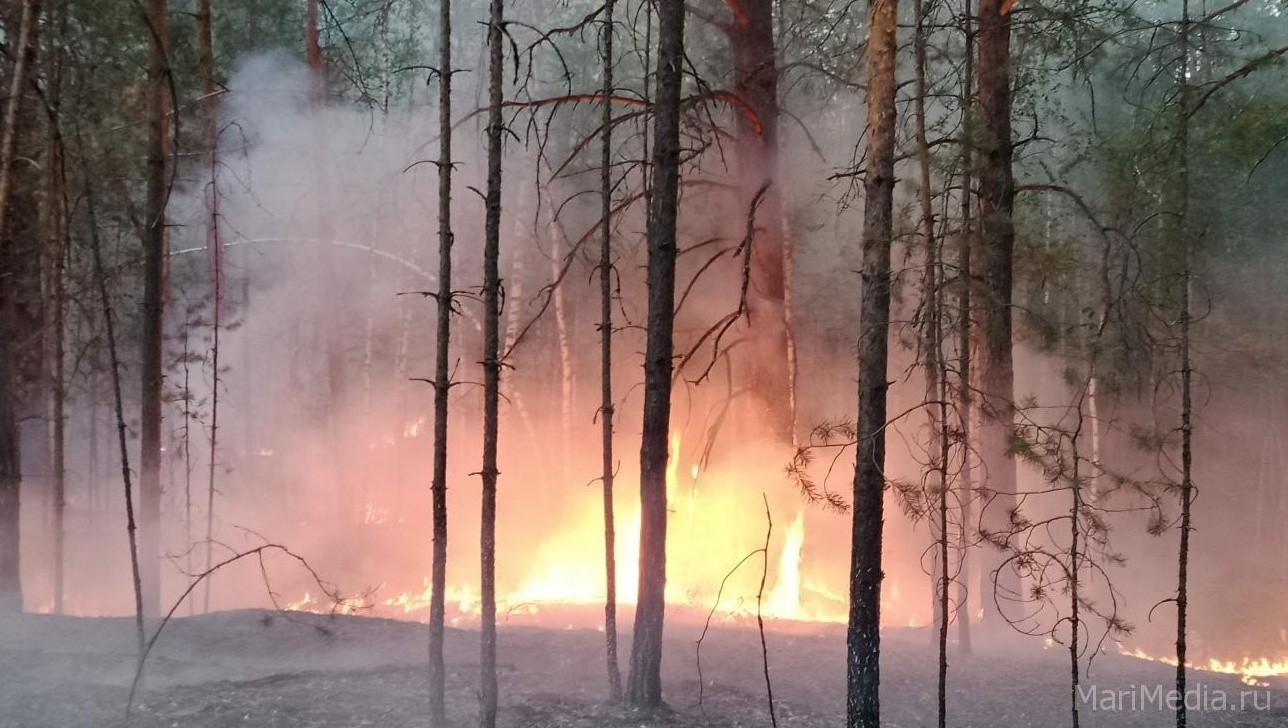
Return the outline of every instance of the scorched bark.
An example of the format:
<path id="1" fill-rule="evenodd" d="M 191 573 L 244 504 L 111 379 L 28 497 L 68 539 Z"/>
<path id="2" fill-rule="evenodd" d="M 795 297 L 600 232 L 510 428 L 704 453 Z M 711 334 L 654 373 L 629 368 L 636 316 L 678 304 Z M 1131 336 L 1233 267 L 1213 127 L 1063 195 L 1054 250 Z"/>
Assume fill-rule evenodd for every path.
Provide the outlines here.
<path id="1" fill-rule="evenodd" d="M 627 696 L 632 705 L 653 709 L 662 706 L 660 671 L 665 604 L 667 505 L 665 477 L 668 451 L 673 344 L 673 323 L 680 150 L 680 104 L 683 60 L 684 0 L 662 0 L 658 3 L 659 35 L 657 73 L 658 85 L 654 112 L 653 187 L 649 205 L 647 282 L 648 294 L 647 335 L 645 358 L 645 382 L 640 481 L 641 517 L 639 580 Z"/>

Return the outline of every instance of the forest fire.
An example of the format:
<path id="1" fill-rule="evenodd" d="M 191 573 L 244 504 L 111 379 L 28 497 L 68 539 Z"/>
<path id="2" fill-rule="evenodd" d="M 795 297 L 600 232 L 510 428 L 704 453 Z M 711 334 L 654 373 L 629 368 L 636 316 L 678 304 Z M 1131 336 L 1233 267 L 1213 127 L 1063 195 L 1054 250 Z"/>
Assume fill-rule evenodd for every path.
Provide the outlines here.
<path id="1" fill-rule="evenodd" d="M 1011 0 L 928 3 L 763 0 L 365 1 L 335 13 L 322 0 L 137 0 L 131 3 L 8 1 L 0 11 L 0 277 L 0 655 L 0 723 L 90 728 L 117 725 L 336 725 L 375 715 L 386 725 L 461 726 L 475 697 L 480 725 L 779 725 L 778 714 L 797 727 L 961 724 L 1027 728 L 1106 709 L 1078 698 L 1093 661 L 1116 646 L 1104 685 L 1142 676 L 1269 688 L 1260 716 L 1205 716 L 1204 725 L 1261 725 L 1288 715 L 1288 408 L 1288 228 L 1283 3 L 1080 3 L 1022 8 Z M 699 628 L 711 651 L 684 664 Z M 1190 695 L 1172 708 L 1184 727 Z"/>
<path id="2" fill-rule="evenodd" d="M 360 599 L 347 599 L 333 600 L 322 598 L 317 598 L 310 592 L 306 591 L 300 599 L 285 604 L 282 608 L 286 611 L 295 611 L 328 614 L 360 614 L 366 606 Z"/>
<path id="3" fill-rule="evenodd" d="M 766 496 L 747 487 L 749 474 L 713 468 L 703 471 L 698 465 L 684 466 L 681 435 L 672 437 L 667 475 L 668 500 L 673 517 L 669 532 L 668 603 L 733 619 L 757 615 L 778 620 L 843 623 L 847 616 L 844 588 L 833 588 L 802 573 L 808 535 L 805 505 L 788 500 L 775 519 Z M 499 594 L 498 613 L 509 615 L 538 615 L 560 607 L 586 607 L 603 604 L 606 595 L 603 556 L 602 503 L 589 492 L 576 498 L 557 528 L 541 538 L 525 568 Z M 619 509 L 616 528 L 617 600 L 624 605 L 634 605 L 638 583 L 639 512 L 628 491 Z M 427 618 L 431 593 L 429 578 L 421 577 L 419 587 L 374 600 L 364 608 L 373 615 L 420 619 Z M 481 611 L 478 590 L 464 578 L 454 582 L 449 578 L 446 601 L 450 620 L 458 624 L 476 619 Z M 916 623 L 919 615 L 907 613 L 897 586 L 889 591 L 888 612 L 897 624 Z M 289 603 L 286 609 L 324 613 L 335 612 L 327 602 L 308 595 Z M 364 522 L 377 525 L 389 521 L 389 510 L 367 505 Z M 577 626 L 596 627 L 597 620 Z"/>
<path id="4" fill-rule="evenodd" d="M 1235 660 L 1223 660 L 1216 658 L 1210 658 L 1204 663 L 1187 663 L 1187 667 L 1194 670 L 1239 676 L 1242 682 L 1250 686 L 1263 687 L 1267 685 L 1263 678 L 1283 677 L 1288 676 L 1288 656 L 1277 658 L 1261 657 L 1257 658 L 1245 656 Z M 1120 645 L 1119 654 L 1143 660 L 1163 663 L 1175 667 L 1177 663 L 1176 657 L 1155 656 L 1139 648 L 1128 649 Z"/>

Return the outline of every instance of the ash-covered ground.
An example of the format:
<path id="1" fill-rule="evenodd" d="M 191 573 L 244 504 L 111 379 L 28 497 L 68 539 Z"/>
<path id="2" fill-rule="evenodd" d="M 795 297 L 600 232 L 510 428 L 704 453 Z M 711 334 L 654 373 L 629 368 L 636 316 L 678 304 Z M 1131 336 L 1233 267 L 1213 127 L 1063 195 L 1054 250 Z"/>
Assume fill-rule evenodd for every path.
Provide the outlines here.
<path id="1" fill-rule="evenodd" d="M 129 725 L 146 728 L 426 726 L 426 626 L 417 623 L 352 616 L 328 616 L 248 610 L 173 620 L 157 642 Z M 664 666 L 666 698 L 673 712 L 650 716 L 607 705 L 601 631 L 503 626 L 500 637 L 501 725 L 508 727 L 770 726 L 757 630 L 744 624 L 712 626 L 703 641 L 700 679 L 694 648 L 701 624 L 669 627 Z M 0 624 L 0 725 L 4 728 L 112 728 L 126 725 L 124 710 L 134 664 L 133 620 L 25 615 Z M 985 641 L 982 636 L 973 657 L 950 657 L 949 725 L 998 728 L 1070 725 L 1068 669 L 1064 651 L 1019 638 Z M 844 724 L 844 629 L 833 625 L 779 625 L 766 634 L 778 725 L 807 728 Z M 1098 656 L 1085 680 L 1082 726 L 1170 726 L 1173 715 L 1151 699 L 1156 686 L 1166 691 L 1174 677 L 1171 667 L 1116 655 Z M 887 726 L 934 726 L 936 655 L 927 630 L 898 629 L 885 632 L 882 683 L 883 712 Z M 1250 688 L 1231 676 L 1194 671 L 1193 726 L 1288 726 L 1288 680 L 1270 680 L 1268 687 Z M 449 715 L 456 726 L 476 725 L 477 632 L 451 629 L 447 641 Z M 629 651 L 629 633 L 621 641 L 623 666 Z"/>

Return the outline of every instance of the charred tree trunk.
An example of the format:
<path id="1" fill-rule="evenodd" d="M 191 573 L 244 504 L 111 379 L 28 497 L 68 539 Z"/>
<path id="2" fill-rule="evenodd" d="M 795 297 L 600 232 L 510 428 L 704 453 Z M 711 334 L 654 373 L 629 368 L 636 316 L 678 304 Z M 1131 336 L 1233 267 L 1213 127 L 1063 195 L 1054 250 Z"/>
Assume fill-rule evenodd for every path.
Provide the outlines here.
<path id="1" fill-rule="evenodd" d="M 614 504 L 614 424 L 615 408 L 612 383 L 612 347 L 613 327 L 612 304 L 612 127 L 613 121 L 611 100 L 614 90 L 614 68 L 613 45 L 615 0 L 607 0 L 605 4 L 601 46 L 603 75 L 601 120 L 602 132 L 600 183 L 601 209 L 600 227 L 601 245 L 599 265 L 600 287 L 601 384 L 602 468 L 601 474 L 604 528 L 606 589 L 605 610 L 605 633 L 606 665 L 611 701 L 620 701 L 622 697 L 621 677 L 618 659 L 617 616 L 616 548 Z"/>
<path id="2" fill-rule="evenodd" d="M 779 178 L 778 124 L 779 116 L 778 85 L 773 0 L 729 0 L 732 18 L 727 26 L 734 66 L 734 90 L 743 105 L 737 119 L 740 165 L 736 171 L 741 200 L 748 204 L 764 189 L 759 210 L 754 211 L 756 222 L 752 243 L 752 261 L 748 300 L 751 346 L 748 384 L 766 413 L 766 423 L 783 442 L 793 442 L 795 422 L 787 305 L 789 281 L 787 275 L 788 245 L 784 215 L 783 191 Z"/>
<path id="3" fill-rule="evenodd" d="M 163 367 L 163 331 L 166 277 L 167 237 L 166 210 L 169 192 L 170 100 L 169 87 L 169 12 L 167 0 L 151 0 L 147 22 L 151 43 L 151 58 L 148 76 L 150 123 L 148 161 L 148 177 L 144 235 L 144 294 L 142 307 L 140 464 L 139 543 L 144 616 L 158 616 L 160 607 L 160 575 L 161 435 L 164 376 Z"/>
<path id="4" fill-rule="evenodd" d="M 452 249 L 454 240 L 451 219 L 452 183 L 452 131 L 451 0 L 441 0 L 439 19 L 439 114 L 438 205 L 439 285 L 437 298 L 434 397 L 434 432 L 431 495 L 432 521 L 432 549 L 429 657 L 430 724 L 432 728 L 442 728 L 446 725 L 444 643 L 448 516 L 446 497 L 447 489 L 448 428 L 450 378 L 450 339 L 453 295 L 452 288 Z"/>
<path id="5" fill-rule="evenodd" d="M 868 71 L 867 161 L 862 249 L 861 330 L 858 343 L 859 390 L 858 394 L 857 451 L 853 501 L 850 600 L 847 639 L 847 727 L 852 728 L 879 728 L 880 719 L 879 690 L 880 618 L 884 477 L 888 379 L 888 341 L 891 289 L 891 252 L 896 113 L 897 0 L 872 0 L 869 13 L 869 36 L 866 51 Z"/>
<path id="6" fill-rule="evenodd" d="M 1010 42 L 1010 3 L 1005 0 L 979 0 L 977 92 L 980 143 L 978 277 L 975 281 L 979 306 L 980 372 L 982 426 L 979 441 L 985 481 L 981 487 L 987 494 L 981 514 L 982 528 L 994 539 L 1007 539 L 1011 530 L 1011 517 L 1016 507 L 1016 464 L 1010 453 L 1014 414 L 1014 377 L 1012 357 L 1012 283 L 1014 232 L 1013 214 L 1015 193 L 1012 166 Z M 1021 597 L 1019 577 L 1011 568 L 1002 568 L 1004 553 L 996 549 L 989 570 L 994 580 L 994 598 L 985 598 L 986 619 L 998 627 L 1006 622 L 998 603 Z"/>
<path id="7" fill-rule="evenodd" d="M 502 206 L 502 166 L 503 120 L 502 115 L 504 19 L 503 0 L 491 0 L 488 30 L 489 65 L 489 94 L 487 136 L 487 174 L 485 200 L 486 210 L 483 264 L 484 332 L 484 389 L 481 533 L 481 589 L 482 613 L 480 658 L 481 680 L 480 703 L 480 728 L 496 728 L 498 692 L 496 666 L 496 604 L 495 581 L 496 521 L 499 392 L 501 369 L 499 345 L 501 283 L 499 276 L 500 227 Z"/>
<path id="8" fill-rule="evenodd" d="M 657 63 L 657 95 L 654 106 L 652 164 L 653 183 L 649 205 L 647 282 L 648 302 L 640 481 L 641 519 L 638 595 L 626 696 L 631 705 L 650 709 L 662 707 L 661 666 L 666 574 L 667 491 L 666 482 L 673 365 L 673 320 L 679 191 L 680 107 L 684 45 L 684 0 L 661 0 L 658 4 L 659 32 Z"/>
<path id="9" fill-rule="evenodd" d="M 14 361 L 13 332 L 8 329 L 13 326 L 16 292 L 11 273 L 16 264 L 12 234 L 6 229 L 13 184 L 13 164 L 16 146 L 19 108 L 24 95 L 37 16 L 39 12 L 37 0 L 26 0 L 23 6 L 14 53 L 14 64 L 0 140 L 0 267 L 0 336 L 0 613 L 21 611 L 23 604 L 20 573 L 20 505 L 21 465 L 17 410 L 17 368 Z"/>

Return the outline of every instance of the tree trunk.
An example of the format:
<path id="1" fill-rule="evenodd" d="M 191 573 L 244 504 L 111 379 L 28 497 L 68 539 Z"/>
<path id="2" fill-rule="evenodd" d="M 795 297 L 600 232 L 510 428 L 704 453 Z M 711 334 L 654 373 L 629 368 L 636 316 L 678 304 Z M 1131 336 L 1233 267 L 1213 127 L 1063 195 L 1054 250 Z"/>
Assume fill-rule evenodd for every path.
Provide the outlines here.
<path id="1" fill-rule="evenodd" d="M 888 378 L 888 344 L 891 286 L 890 281 L 896 111 L 897 0 L 874 0 L 870 5 L 868 42 L 866 52 L 869 76 L 867 94 L 867 161 L 862 249 L 861 331 L 858 343 L 859 377 L 856 466 L 854 488 L 850 582 L 850 606 L 847 637 L 847 727 L 852 728 L 879 728 L 879 697 L 880 609 L 885 452 Z"/>
<path id="2" fill-rule="evenodd" d="M 439 116 L 438 205 L 439 283 L 437 300 L 434 396 L 434 430 L 431 496 L 432 504 L 432 551 L 429 654 L 430 728 L 442 728 L 446 725 L 444 643 L 448 516 L 447 500 L 448 416 L 450 380 L 450 340 L 452 305 L 452 247 L 454 242 L 451 224 L 452 169 L 451 30 L 451 0 L 441 0 L 439 19 Z"/>
<path id="3" fill-rule="evenodd" d="M 487 137 L 487 173 L 485 203 L 486 211 L 483 265 L 484 329 L 484 388 L 481 538 L 481 589 L 482 611 L 480 658 L 481 681 L 480 702 L 480 728 L 496 728 L 498 693 L 496 666 L 496 607 L 495 576 L 498 419 L 501 366 L 499 347 L 500 307 L 499 249 L 502 202 L 502 165 L 503 121 L 502 114 L 504 21 L 502 0 L 491 0 L 488 30 L 489 65 L 489 95 Z"/>
<path id="4" fill-rule="evenodd" d="M 211 0 L 199 0 L 198 11 L 199 39 L 199 61 L 203 100 L 203 140 L 208 170 L 207 209 L 207 246 L 210 252 L 212 269 L 212 334 L 211 357 L 212 386 L 206 509 L 205 547 L 205 571 L 209 572 L 212 566 L 213 532 L 217 464 L 221 373 L 220 368 L 220 341 L 224 303 L 224 278 L 222 242 L 220 233 L 218 176 L 219 170 L 218 137 L 218 109 L 214 71 L 213 26 Z M 212 574 L 206 579 L 204 593 L 204 611 L 209 612 L 213 578 Z"/>
<path id="5" fill-rule="evenodd" d="M 1082 483 L 1080 478 L 1081 458 L 1078 445 L 1083 414 L 1079 402 L 1079 430 L 1071 436 L 1071 447 L 1073 458 L 1070 484 L 1071 502 L 1070 514 L 1069 579 L 1069 602 L 1070 606 L 1068 651 L 1070 671 L 1070 707 L 1072 728 L 1080 728 L 1080 686 L 1079 677 L 1080 643 L 1082 619 L 1081 611 L 1080 552 L 1081 531 L 1080 526 L 1083 507 L 1082 494 Z"/>
<path id="6" fill-rule="evenodd" d="M 1192 506 L 1194 498 L 1192 430 L 1192 385 L 1193 371 L 1191 357 L 1191 285 L 1193 254 L 1189 225 L 1190 169 L 1189 165 L 1191 98 L 1192 93 L 1190 56 L 1192 25 L 1189 0 L 1183 0 L 1180 33 L 1180 91 L 1178 117 L 1178 173 L 1177 178 L 1179 205 L 1177 223 L 1182 252 L 1179 323 L 1180 329 L 1181 407 L 1180 418 L 1181 443 L 1180 532 L 1178 567 L 1175 688 L 1178 695 L 1185 696 L 1187 687 L 1187 641 L 1190 540 L 1192 528 Z M 1176 703 L 1175 722 L 1177 728 L 1186 728 L 1188 721 L 1186 701 L 1181 700 Z"/>
<path id="7" fill-rule="evenodd" d="M 569 321 L 569 307 L 566 301 L 565 290 L 560 274 L 565 262 L 564 242 L 567 236 L 558 217 L 558 206 L 547 186 L 545 197 L 548 209 L 549 219 L 547 230 L 550 240 L 551 294 L 553 301 L 560 366 L 560 435 L 561 445 L 558 462 L 552 473 L 559 483 L 566 483 L 570 475 L 574 439 L 573 434 L 573 417 L 576 374 L 575 370 Z"/>
<path id="8" fill-rule="evenodd" d="M 347 392 L 340 332 L 344 330 L 341 311 L 335 304 L 337 298 L 332 246 L 333 238 L 331 178 L 329 172 L 329 147 L 321 116 L 326 104 L 326 80 L 319 33 L 318 0 L 309 0 L 306 9 L 306 58 L 309 71 L 309 96 L 314 115 L 311 125 L 313 140 L 316 183 L 318 187 L 317 239 L 320 269 L 318 277 L 322 336 L 325 342 L 326 376 L 330 396 L 327 425 L 331 442 L 332 476 L 337 520 L 345 524 L 358 516 L 358 509 L 348 489 L 346 452 L 349 444 L 344 423 Z"/>
<path id="9" fill-rule="evenodd" d="M 65 179 L 60 125 L 61 93 L 63 60 L 61 47 L 65 37 L 66 13 L 57 3 L 46 10 L 46 22 L 51 34 L 47 67 L 46 96 L 50 117 L 47 134 L 44 167 L 44 219 L 42 224 L 45 292 L 43 304 L 46 350 L 49 435 L 52 445 L 52 516 L 54 613 L 61 614 L 64 609 L 65 583 L 66 447 L 66 350 L 65 323 L 67 294 L 66 275 L 67 244 L 66 237 Z"/>
<path id="10" fill-rule="evenodd" d="M 151 42 L 151 59 L 148 76 L 150 122 L 147 195 L 144 237 L 144 294 L 142 307 L 140 464 L 139 543 L 144 616 L 158 616 L 160 605 L 160 575 L 161 435 L 164 376 L 163 357 L 163 332 L 168 234 L 166 216 L 169 191 L 170 96 L 169 91 L 169 12 L 167 0 L 151 0 L 148 20 L 148 30 Z"/>
<path id="11" fill-rule="evenodd" d="M 958 371 L 956 397 L 957 416 L 960 433 L 959 447 L 962 453 L 959 475 L 960 510 L 961 526 L 958 545 L 960 562 L 958 570 L 958 652 L 962 655 L 971 655 L 971 621 L 973 617 L 969 608 L 971 569 L 970 535 L 973 531 L 974 472 L 973 468 L 972 411 L 971 305 L 972 295 L 971 251 L 973 240 L 974 155 L 971 141 L 974 77 L 974 28 L 970 0 L 965 0 L 961 21 L 963 30 L 964 52 L 960 104 L 963 142 L 961 146 L 962 170 L 960 205 L 961 230 L 957 249 L 957 343 Z"/>
<path id="12" fill-rule="evenodd" d="M 61 356 L 58 352 L 61 321 L 61 238 L 56 231 L 62 198 L 58 186 L 56 161 L 58 156 L 56 116 L 58 101 L 58 58 L 51 42 L 45 61 L 45 99 L 50 121 L 46 126 L 44 150 L 39 172 L 40 200 L 38 205 L 37 222 L 28 235 L 36 252 L 39 314 L 37 321 L 40 343 L 36 378 L 41 421 L 44 425 L 39 451 L 43 454 L 36 466 L 47 472 L 48 494 L 46 501 L 50 531 L 55 611 L 60 611 L 62 603 L 62 526 L 65 474 L 59 462 L 62 388 Z M 35 63 L 39 45 L 33 37 L 29 46 L 30 63 Z M 7 226 L 9 238 L 18 238 L 17 223 L 11 219 Z M 56 20 L 52 8 L 46 11 L 45 26 L 50 29 Z M 24 112 L 16 123 L 20 128 L 27 125 Z M 26 104 L 23 111 L 30 112 L 31 106 Z M 18 203 L 31 208 L 31 203 Z M 18 272 L 11 268 L 9 276 Z"/>
<path id="13" fill-rule="evenodd" d="M 37 0 L 27 0 L 23 5 L 17 40 L 14 50 L 14 68 L 5 110 L 3 131 L 0 137 L 0 267 L 0 347 L 0 613 L 19 612 L 23 606 L 20 572 L 20 506 L 21 464 L 18 419 L 16 352 L 12 346 L 16 289 L 11 272 L 16 266 L 13 238 L 5 228 L 12 189 L 13 165 L 16 146 L 19 109 L 24 93 L 38 8 Z"/>
<path id="14" fill-rule="evenodd" d="M 935 643 L 938 654 L 937 697 L 937 727 L 946 727 L 949 625 L 952 617 L 949 591 L 951 580 L 949 565 L 949 469 L 950 447 L 947 370 L 944 354 L 944 326 L 945 296 L 943 254 L 940 240 L 936 234 L 933 207 L 931 153 L 927 133 L 927 74 L 928 20 L 925 0 L 914 0 L 915 39 L 914 44 L 915 86 L 914 115 L 916 154 L 919 177 L 918 197 L 921 229 L 920 233 L 925 249 L 926 270 L 923 297 L 925 336 L 926 399 L 930 415 L 931 442 L 929 466 L 935 472 L 931 483 L 936 485 L 932 532 L 935 537 L 932 576 L 933 613 L 935 620 Z"/>
<path id="15" fill-rule="evenodd" d="M 192 423 L 194 418 L 190 360 L 192 340 L 189 321 L 185 320 L 182 333 L 183 339 L 182 366 L 183 380 L 181 388 L 182 414 L 181 438 L 183 449 L 184 471 L 184 519 L 185 573 L 189 575 L 194 574 L 193 559 L 194 543 L 193 539 L 192 460 Z M 196 607 L 195 600 L 189 600 L 189 615 L 195 614 Z M 209 590 L 207 586 L 207 611 Z"/>
<path id="16" fill-rule="evenodd" d="M 65 320 L 67 295 L 65 258 L 66 240 L 63 232 L 62 211 L 62 179 L 54 183 L 57 188 L 58 209 L 51 233 L 55 257 L 52 301 L 53 311 L 49 322 L 53 344 L 50 360 L 51 409 L 50 413 L 53 447 L 53 521 L 54 613 L 62 614 L 64 610 L 66 554 L 66 512 L 67 508 L 66 487 L 67 476 L 66 459 L 66 413 L 67 387 L 65 370 L 66 350 Z"/>
<path id="17" fill-rule="evenodd" d="M 601 382 L 602 469 L 601 473 L 604 527 L 606 588 L 605 611 L 605 633 L 606 665 L 611 701 L 618 702 L 622 696 L 621 674 L 618 661 L 616 560 L 614 500 L 614 424 L 615 408 L 612 383 L 612 339 L 613 335 L 612 290 L 612 107 L 610 100 L 614 91 L 613 27 L 615 0 L 606 0 L 602 33 L 603 102 L 601 112 L 602 136 L 600 182 L 601 208 L 601 245 L 599 265 L 600 288 Z"/>
<path id="18" fill-rule="evenodd" d="M 1014 183 L 1012 170 L 1010 36 L 1009 3 L 1004 0 L 979 0 L 977 92 L 980 149 L 978 269 L 975 297 L 979 305 L 981 413 L 982 421 L 979 445 L 986 481 L 980 488 L 987 493 L 981 515 L 982 527 L 996 538 L 1007 538 L 1011 529 L 1011 515 L 1016 507 L 1016 464 L 1010 453 L 1014 414 L 1014 378 L 1012 356 L 1012 278 L 1014 237 Z M 1021 598 L 1019 577 L 1011 568 L 1002 568 L 1005 553 L 990 548 L 995 595 L 985 595 L 986 620 L 999 627 L 1006 621 L 996 603 Z"/>
<path id="19" fill-rule="evenodd" d="M 86 184 L 85 200 L 96 286 L 102 310 L 110 367 L 110 377 L 121 470 L 127 533 L 135 609 L 135 626 L 138 660 L 143 661 L 145 641 L 145 630 L 144 626 L 145 606 L 142 584 L 142 574 L 128 445 L 128 436 L 122 392 L 121 364 L 115 331 L 114 319 L 104 266 L 92 185 Z M 83 144 L 81 154 L 82 165 L 86 167 Z"/>
<path id="20" fill-rule="evenodd" d="M 752 242 L 752 260 L 748 302 L 751 345 L 747 383 L 764 410 L 765 422 L 782 442 L 793 443 L 795 416 L 790 365 L 790 332 L 787 326 L 787 248 L 783 193 L 779 172 L 778 128 L 779 108 L 773 0 L 729 0 L 733 18 L 727 26 L 734 67 L 734 92 L 744 105 L 737 115 L 739 165 L 736 172 L 742 204 L 749 204 L 764 187 Z"/>
<path id="21" fill-rule="evenodd" d="M 666 472 L 668 455 L 673 343 L 673 313 L 675 292 L 680 143 L 680 107 L 684 45 L 684 0 L 660 0 L 658 4 L 659 32 L 657 63 L 657 97 L 654 105 L 653 182 L 649 206 L 647 279 L 648 303 L 640 477 L 641 521 L 638 592 L 627 693 L 628 702 L 637 707 L 658 708 L 662 705 L 660 673 L 665 602 L 667 505 Z"/>
<path id="22" fill-rule="evenodd" d="M 530 228 L 515 215 L 512 227 L 513 239 L 521 242 L 516 248 L 516 254 L 511 257 L 510 274 L 505 291 L 507 300 L 515 302 L 506 315 L 506 328 L 500 344 L 503 355 L 513 351 L 524 331 L 523 307 L 516 302 L 523 302 L 527 272 L 523 251 L 528 243 L 532 242 L 529 236 Z M 508 380 L 502 383 L 504 390 L 502 396 L 507 403 L 507 418 L 517 416 L 530 443 L 540 443 L 535 424 L 526 404 L 517 381 Z M 525 186 L 520 191 L 516 206 L 520 209 L 529 209 L 525 206 L 530 202 L 529 187 Z M 555 483 L 551 480 L 542 484 L 542 497 L 553 499 L 555 495 Z M 541 468 L 548 467 L 549 457 L 538 461 Z"/>

